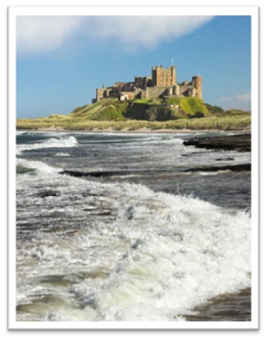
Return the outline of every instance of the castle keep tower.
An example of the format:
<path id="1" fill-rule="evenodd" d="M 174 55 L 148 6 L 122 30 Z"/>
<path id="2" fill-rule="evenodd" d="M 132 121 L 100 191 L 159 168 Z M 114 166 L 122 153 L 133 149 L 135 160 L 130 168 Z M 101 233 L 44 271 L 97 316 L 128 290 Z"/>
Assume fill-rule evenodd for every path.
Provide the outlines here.
<path id="1" fill-rule="evenodd" d="M 196 91 L 195 93 L 195 97 L 200 98 L 198 99 L 203 99 L 202 96 L 202 77 L 200 76 L 194 76 L 193 78 L 192 76 L 192 81 L 193 89 L 194 87 Z"/>
<path id="2" fill-rule="evenodd" d="M 166 68 L 166 69 L 161 66 L 157 66 L 152 68 L 152 86 L 164 86 L 166 87 L 176 85 L 176 68 L 177 67 L 173 66 Z"/>

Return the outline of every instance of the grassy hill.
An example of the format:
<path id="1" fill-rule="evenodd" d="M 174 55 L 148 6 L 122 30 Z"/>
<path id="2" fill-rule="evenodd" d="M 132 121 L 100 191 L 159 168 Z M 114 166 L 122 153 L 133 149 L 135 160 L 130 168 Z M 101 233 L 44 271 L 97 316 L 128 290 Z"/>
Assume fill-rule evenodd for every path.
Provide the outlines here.
<path id="1" fill-rule="evenodd" d="M 104 130 L 108 129 L 121 130 L 135 130 L 145 128 L 154 130 L 161 129 L 222 129 L 227 130 L 250 129 L 250 113 L 238 110 L 220 111 L 217 107 L 206 104 L 201 100 L 197 98 L 186 97 L 180 98 L 171 97 L 166 99 L 138 99 L 127 102 L 121 102 L 115 98 L 104 99 L 99 102 L 78 107 L 66 115 L 55 114 L 47 117 L 32 119 L 17 119 L 17 129 L 40 129 L 44 128 L 74 130 Z"/>
<path id="2" fill-rule="evenodd" d="M 69 117 L 74 118 L 91 120 L 102 121 L 114 120 L 115 121 L 126 120 L 123 114 L 129 104 L 126 102 L 121 102 L 114 98 L 109 98 L 96 103 L 78 107 L 72 111 L 69 115 Z"/>
<path id="3" fill-rule="evenodd" d="M 185 113 L 186 113 L 189 118 L 198 112 L 202 112 L 205 116 L 206 115 L 210 114 L 205 104 L 201 99 L 197 98 L 187 97 L 178 98 L 172 97 L 174 98 L 169 98 L 167 99 L 167 103 L 174 106 L 178 105 L 180 109 L 181 110 Z"/>
<path id="4" fill-rule="evenodd" d="M 127 102 L 121 102 L 114 98 L 104 99 L 96 103 L 79 107 L 72 111 L 70 115 L 73 117 L 100 121 L 105 121 L 110 120 L 119 121 L 127 119 L 158 121 L 164 121 L 182 118 L 189 118 L 197 112 L 202 112 L 204 116 L 209 114 L 209 113 L 203 101 L 197 98 L 183 97 L 185 98 L 170 98 L 165 101 L 162 99 L 138 99 Z"/>

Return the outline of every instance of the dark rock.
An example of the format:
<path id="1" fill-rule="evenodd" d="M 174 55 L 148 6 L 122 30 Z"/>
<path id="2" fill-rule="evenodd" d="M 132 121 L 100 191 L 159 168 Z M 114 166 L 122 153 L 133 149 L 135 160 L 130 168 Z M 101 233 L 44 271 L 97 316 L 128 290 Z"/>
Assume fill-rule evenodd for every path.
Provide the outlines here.
<path id="1" fill-rule="evenodd" d="M 108 171 L 107 171 L 87 172 L 74 170 L 63 170 L 65 171 L 61 171 L 60 174 L 73 176 L 74 177 L 108 177 L 113 176 L 126 174 L 124 172 Z"/>
<path id="2" fill-rule="evenodd" d="M 47 197 L 60 196 L 60 192 L 59 191 L 51 190 L 46 190 L 48 191 L 43 191 L 33 195 L 34 196 L 38 197 L 43 198 Z"/>
<path id="3" fill-rule="evenodd" d="M 196 168 L 192 168 L 184 170 L 184 172 L 197 172 L 202 171 L 206 172 L 223 171 L 227 170 L 234 171 L 250 171 L 251 169 L 251 164 L 249 163 L 245 163 L 247 164 L 228 165 L 220 166 L 209 166 Z"/>
<path id="4" fill-rule="evenodd" d="M 214 159 L 217 161 L 232 161 L 235 159 L 230 157 L 229 157 L 227 158 L 222 158 Z"/>
<path id="5" fill-rule="evenodd" d="M 199 306 L 195 309 L 195 313 L 191 315 L 185 315 L 187 321 L 251 321 L 251 289 L 247 288 L 240 291 L 236 293 L 221 295 L 211 300 L 205 304 Z"/>
<path id="6" fill-rule="evenodd" d="M 192 145 L 198 148 L 213 149 L 233 150 L 242 151 L 247 151 L 247 152 L 251 151 L 251 135 L 250 133 L 248 134 L 243 134 L 227 136 L 221 136 L 199 137 L 187 140 L 182 143 L 187 146 Z"/>

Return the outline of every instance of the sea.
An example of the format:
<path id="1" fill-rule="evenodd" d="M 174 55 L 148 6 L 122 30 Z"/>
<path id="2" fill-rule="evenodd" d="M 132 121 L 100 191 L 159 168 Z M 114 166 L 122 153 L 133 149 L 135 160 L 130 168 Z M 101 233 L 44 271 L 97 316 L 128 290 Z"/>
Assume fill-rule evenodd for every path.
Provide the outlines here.
<path id="1" fill-rule="evenodd" d="M 194 146 L 184 146 L 183 141 L 194 137 L 230 135 L 224 132 L 200 133 L 73 132 L 31 131 L 17 131 L 16 196 L 16 321 L 168 321 L 174 323 L 199 321 L 250 321 L 251 253 L 251 171 L 220 170 L 220 166 L 251 163 L 251 152 L 198 149 Z M 218 171 L 208 171 L 209 166 L 218 166 Z"/>

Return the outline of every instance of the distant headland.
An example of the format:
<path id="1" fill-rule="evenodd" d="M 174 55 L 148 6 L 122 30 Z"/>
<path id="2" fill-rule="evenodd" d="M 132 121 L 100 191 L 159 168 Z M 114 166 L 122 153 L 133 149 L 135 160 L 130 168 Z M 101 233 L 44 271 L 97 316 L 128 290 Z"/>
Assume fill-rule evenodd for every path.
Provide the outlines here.
<path id="1" fill-rule="evenodd" d="M 17 119 L 16 125 L 17 129 L 35 129 L 68 130 L 109 131 L 159 131 L 212 130 L 250 131 L 251 125 L 251 112 L 239 110 L 224 110 L 220 107 L 204 103 L 202 95 L 202 76 L 193 76 L 191 81 L 176 82 L 176 67 L 172 66 L 165 68 L 161 66 L 152 67 L 151 76 L 134 77 L 134 81 L 126 82 L 116 82 L 111 86 L 96 89 L 96 96 L 91 103 L 76 108 L 68 114 L 53 114 L 47 117 L 31 119 Z"/>

